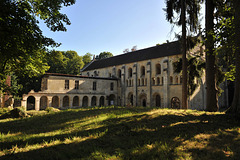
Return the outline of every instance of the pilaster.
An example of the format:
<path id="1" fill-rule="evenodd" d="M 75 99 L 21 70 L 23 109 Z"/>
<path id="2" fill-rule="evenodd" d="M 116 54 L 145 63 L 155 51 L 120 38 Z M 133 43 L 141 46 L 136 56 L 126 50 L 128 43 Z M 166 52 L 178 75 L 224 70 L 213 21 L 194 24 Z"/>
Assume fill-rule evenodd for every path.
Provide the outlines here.
<path id="1" fill-rule="evenodd" d="M 138 76 L 137 71 L 138 67 L 136 66 L 138 66 L 136 62 L 133 66 L 133 79 L 134 81 L 133 88 L 134 86 L 133 91 L 133 106 L 137 106 L 138 105 L 137 101 L 138 103 L 138 82 L 137 84 L 138 77 L 137 79 Z"/>

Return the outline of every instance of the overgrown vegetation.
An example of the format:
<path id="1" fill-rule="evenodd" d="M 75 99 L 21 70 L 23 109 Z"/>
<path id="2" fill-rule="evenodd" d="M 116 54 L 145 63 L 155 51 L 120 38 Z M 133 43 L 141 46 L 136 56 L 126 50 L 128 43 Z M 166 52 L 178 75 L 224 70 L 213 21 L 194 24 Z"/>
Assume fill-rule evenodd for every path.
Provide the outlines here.
<path id="1" fill-rule="evenodd" d="M 176 110 L 152 108 L 144 108 L 138 107 L 134 108 L 114 107 L 100 108 L 76 109 L 65 110 L 21 119 L 8 119 L 0 120 L 0 126 L 1 130 L 0 137 L 0 159 L 83 159 L 238 159 L 240 156 L 240 124 L 230 116 L 220 112 L 213 113 L 200 111 L 188 110 Z"/>

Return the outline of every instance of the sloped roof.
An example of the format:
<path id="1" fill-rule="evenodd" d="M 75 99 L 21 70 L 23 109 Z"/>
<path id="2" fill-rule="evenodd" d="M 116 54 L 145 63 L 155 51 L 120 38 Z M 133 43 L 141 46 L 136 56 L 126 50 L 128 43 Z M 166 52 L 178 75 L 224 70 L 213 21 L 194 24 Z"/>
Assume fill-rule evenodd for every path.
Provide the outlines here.
<path id="1" fill-rule="evenodd" d="M 91 77 L 79 75 L 72 75 L 68 74 L 54 73 L 46 73 L 42 76 L 47 77 L 52 76 L 67 77 L 83 78 L 90 79 L 95 79 L 110 80 L 119 80 L 117 78 L 111 77 Z"/>
<path id="2" fill-rule="evenodd" d="M 140 50 L 119 55 L 104 59 L 93 61 L 92 63 L 82 70 L 83 71 L 87 71 L 102 68 L 119 65 L 131 63 L 140 61 L 152 59 L 162 57 L 176 55 L 181 54 L 181 46 L 179 41 L 173 41 L 175 42 L 171 42 L 156 46 Z"/>

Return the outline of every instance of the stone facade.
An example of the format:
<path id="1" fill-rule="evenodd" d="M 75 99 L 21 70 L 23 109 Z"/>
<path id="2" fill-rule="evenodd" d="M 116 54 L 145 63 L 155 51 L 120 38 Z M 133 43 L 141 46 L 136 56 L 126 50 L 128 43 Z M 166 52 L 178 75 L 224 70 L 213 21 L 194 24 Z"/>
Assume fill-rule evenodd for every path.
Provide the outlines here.
<path id="1" fill-rule="evenodd" d="M 180 43 L 176 41 L 157 46 L 120 55 L 100 60 L 94 60 L 82 69 L 82 75 L 80 76 L 57 74 L 46 74 L 43 78 L 40 92 L 31 91 L 28 95 L 23 95 L 22 105 L 28 108 L 37 110 L 44 109 L 48 106 L 59 108 L 73 108 L 78 107 L 101 106 L 111 105 L 128 106 L 152 106 L 164 108 L 181 108 L 182 94 L 182 78 L 180 74 L 174 72 L 173 63 L 177 61 L 181 57 L 180 50 Z M 206 96 L 205 75 L 196 81 L 199 85 L 193 95 L 189 97 L 188 101 L 190 109 L 204 110 L 206 105 Z M 193 55 L 201 53 L 204 58 L 203 47 L 199 44 L 188 53 Z M 222 104 L 226 100 L 221 100 Z"/>
<path id="2" fill-rule="evenodd" d="M 154 106 L 164 108 L 181 108 L 182 93 L 181 74 L 174 73 L 173 66 L 173 62 L 177 61 L 181 57 L 180 53 L 179 55 L 170 56 L 166 57 L 161 57 L 154 59 L 142 61 L 126 64 L 116 66 L 112 66 L 108 67 L 85 71 L 83 71 L 81 75 L 95 77 L 116 77 L 119 79 L 118 88 L 118 94 L 119 96 L 118 105 L 125 106 Z M 205 91 L 202 92 L 201 88 L 204 88 L 204 78 L 201 78 L 202 82 L 197 90 L 196 90 L 194 95 L 190 97 L 189 101 L 191 101 L 190 106 L 193 109 L 197 109 L 202 110 L 204 105 L 202 100 L 204 99 L 205 95 Z"/>
<path id="3" fill-rule="evenodd" d="M 39 110 L 45 109 L 47 106 L 58 108 L 72 108 L 94 106 L 117 105 L 116 97 L 118 96 L 117 89 L 117 84 L 118 82 L 116 78 L 103 78 L 89 77 L 69 75 L 49 73 L 50 74 L 45 74 L 43 78 L 42 77 L 41 91 L 37 92 L 31 91 L 26 95 L 23 95 L 22 106 L 26 106 L 28 110 L 32 109 Z"/>
<path id="4" fill-rule="evenodd" d="M 154 106 L 164 108 L 181 108 L 182 94 L 182 79 L 181 75 L 174 72 L 173 63 L 174 62 L 181 58 L 180 47 L 176 42 L 171 43 L 158 46 L 154 47 L 121 55 L 98 61 L 94 61 L 81 71 L 83 76 L 98 77 L 115 77 L 119 79 L 118 88 L 117 92 L 119 96 L 118 99 L 119 105 L 124 106 Z M 199 86 L 192 96 L 189 99 L 189 108 L 193 109 L 204 110 L 206 96 L 205 83 L 205 77 L 201 77 L 199 81 Z M 197 45 L 197 46 L 189 52 L 193 55 L 199 53 L 203 54 L 203 49 L 201 45 Z M 147 58 L 139 58 L 139 56 L 145 57 Z"/>

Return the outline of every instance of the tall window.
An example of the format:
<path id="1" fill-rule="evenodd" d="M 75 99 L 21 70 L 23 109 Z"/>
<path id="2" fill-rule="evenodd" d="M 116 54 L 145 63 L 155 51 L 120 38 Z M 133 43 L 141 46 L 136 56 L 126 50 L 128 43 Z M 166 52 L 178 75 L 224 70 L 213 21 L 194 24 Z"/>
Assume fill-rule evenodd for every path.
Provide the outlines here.
<path id="1" fill-rule="evenodd" d="M 65 89 L 69 89 L 69 80 L 65 80 Z"/>
<path id="2" fill-rule="evenodd" d="M 97 84 L 96 82 L 93 82 L 93 90 L 96 90 Z"/>
<path id="3" fill-rule="evenodd" d="M 161 74 L 161 65 L 160 64 L 156 64 L 156 74 Z"/>
<path id="4" fill-rule="evenodd" d="M 122 70 L 118 69 L 118 78 L 121 78 L 121 71 Z"/>
<path id="5" fill-rule="evenodd" d="M 79 89 L 79 81 L 77 79 L 75 82 L 75 89 Z"/>
<path id="6" fill-rule="evenodd" d="M 114 87 L 114 83 L 112 82 L 110 85 L 110 90 L 113 91 Z"/>
<path id="7" fill-rule="evenodd" d="M 129 68 L 128 71 L 128 75 L 131 79 L 132 75 L 132 68 Z"/>
<path id="8" fill-rule="evenodd" d="M 145 67 L 143 65 L 141 68 L 141 76 L 145 76 Z"/>

